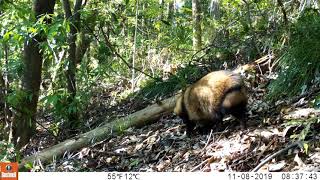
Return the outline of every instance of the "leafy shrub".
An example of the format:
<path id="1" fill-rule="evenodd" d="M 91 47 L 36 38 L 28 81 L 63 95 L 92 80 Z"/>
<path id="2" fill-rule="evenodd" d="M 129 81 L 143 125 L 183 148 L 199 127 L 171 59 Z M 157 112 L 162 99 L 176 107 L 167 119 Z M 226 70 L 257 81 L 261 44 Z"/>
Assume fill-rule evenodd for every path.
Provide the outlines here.
<path id="1" fill-rule="evenodd" d="M 279 63 L 280 71 L 276 80 L 270 84 L 269 89 L 269 98 L 272 100 L 285 96 L 292 96 L 304 91 L 310 86 L 317 75 L 319 75 L 318 72 L 320 65 L 320 18 L 319 14 L 312 10 L 308 10 L 303 14 L 291 28 L 290 44 L 287 51 L 281 56 Z"/>
<path id="2" fill-rule="evenodd" d="M 166 97 L 173 94 L 174 93 L 181 89 L 184 89 L 187 85 L 192 83 L 196 81 L 201 75 L 199 68 L 193 65 L 189 65 L 185 67 L 180 69 L 179 68 L 175 75 L 171 75 L 167 80 L 163 81 L 162 81 L 158 79 L 153 79 L 145 83 L 139 94 L 146 98 L 161 97 Z"/>

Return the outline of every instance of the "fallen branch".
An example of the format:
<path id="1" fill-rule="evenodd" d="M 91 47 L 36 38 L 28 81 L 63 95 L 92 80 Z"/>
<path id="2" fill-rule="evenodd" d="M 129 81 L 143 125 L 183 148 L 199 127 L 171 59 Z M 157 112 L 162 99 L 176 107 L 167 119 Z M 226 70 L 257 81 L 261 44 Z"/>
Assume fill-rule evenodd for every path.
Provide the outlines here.
<path id="1" fill-rule="evenodd" d="M 303 147 L 302 143 L 299 141 L 297 141 L 295 142 L 283 149 L 282 149 L 271 155 L 264 160 L 257 166 L 251 171 L 253 172 L 257 172 L 261 167 L 274 158 L 287 151 L 292 148 L 297 147 L 295 146 Z"/>
<path id="2" fill-rule="evenodd" d="M 54 158 L 62 156 L 66 152 L 71 152 L 81 148 L 109 138 L 131 127 L 141 127 L 147 124 L 149 124 L 157 120 L 163 115 L 171 113 L 175 104 L 176 98 L 178 95 L 170 98 L 153 105 L 147 107 L 130 115 L 116 120 L 94 129 L 90 131 L 67 140 L 44 150 L 33 155 L 24 158 L 19 165 L 19 168 L 23 168 L 26 163 L 42 162 L 43 163 L 49 161 Z"/>
<path id="3" fill-rule="evenodd" d="M 235 69 L 233 72 L 238 73 L 243 72 L 247 72 L 253 70 L 259 70 L 261 74 L 262 73 L 268 70 L 271 71 L 272 71 L 272 68 L 270 66 L 271 63 L 274 58 L 274 55 L 272 54 L 268 54 L 252 62 L 241 66 Z"/>
<path id="4" fill-rule="evenodd" d="M 265 152 L 266 151 L 271 147 L 271 145 L 275 143 L 276 141 L 275 137 L 274 139 L 273 137 L 272 141 L 270 141 L 266 147 L 265 147 L 261 153 L 260 152 L 257 158 L 256 163 L 257 165 L 259 161 L 262 156 Z"/>

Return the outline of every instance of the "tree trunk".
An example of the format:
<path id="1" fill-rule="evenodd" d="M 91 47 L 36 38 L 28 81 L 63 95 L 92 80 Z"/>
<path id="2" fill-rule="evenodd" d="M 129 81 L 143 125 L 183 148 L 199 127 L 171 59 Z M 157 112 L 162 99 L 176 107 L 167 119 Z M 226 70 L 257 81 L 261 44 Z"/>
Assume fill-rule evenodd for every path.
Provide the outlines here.
<path id="1" fill-rule="evenodd" d="M 65 18 L 69 20 L 70 24 L 70 32 L 68 36 L 68 42 L 69 46 L 68 53 L 68 68 L 66 72 L 67 84 L 67 88 L 69 95 L 68 100 L 70 107 L 74 99 L 77 91 L 76 84 L 76 69 L 77 61 L 81 61 L 80 60 L 79 56 L 77 59 L 77 47 L 76 43 L 77 37 L 77 33 L 79 32 L 80 26 L 80 10 L 82 6 L 82 0 L 76 0 L 74 8 L 74 13 L 72 14 L 71 8 L 69 0 L 63 0 L 63 6 L 65 13 Z M 68 122 L 67 126 L 73 130 L 77 130 L 80 124 L 79 121 L 77 109 L 74 111 L 69 113 Z"/>
<path id="2" fill-rule="evenodd" d="M 6 115 L 7 108 L 6 105 L 5 98 L 6 84 L 2 74 L 1 69 L 0 70 L 0 113 L 2 116 L 2 112 L 5 118 L 5 120 L 1 122 L 0 121 L 0 126 L 5 127 L 6 127 L 7 120 Z M 0 141 L 6 138 L 7 136 L 5 135 L 9 133 L 7 132 L 5 128 L 3 133 L 0 133 L 0 135 L 5 136 L 0 138 Z"/>
<path id="3" fill-rule="evenodd" d="M 281 10 L 283 15 L 284 25 L 287 26 L 288 24 L 288 20 L 286 11 L 284 6 L 282 2 L 282 0 L 277 0 L 277 3 Z"/>
<path id="4" fill-rule="evenodd" d="M 175 2 L 172 1 L 168 2 L 167 16 L 167 20 L 171 25 L 172 26 L 173 26 L 174 14 L 174 3 Z"/>
<path id="5" fill-rule="evenodd" d="M 202 42 L 201 38 L 202 34 L 201 27 L 201 15 L 200 4 L 198 0 L 192 0 L 192 10 L 193 28 L 193 50 L 196 51 L 200 50 L 202 46 Z"/>
<path id="6" fill-rule="evenodd" d="M 2 73 L 0 70 L 0 108 L 2 109 L 4 106 L 4 98 L 5 96 L 4 97 L 5 87 L 5 83 L 4 79 L 2 75 Z"/>
<path id="7" fill-rule="evenodd" d="M 2 131 L 4 132 L 0 132 L 0 141 L 6 139 L 7 139 L 8 135 L 8 130 L 9 129 L 5 128 L 7 123 L 6 116 L 5 98 L 5 83 L 4 79 L 2 75 L 1 68 L 0 71 L 0 116 L 4 115 L 5 116 L 5 120 L 4 121 L 0 121 L 0 127 L 3 127 Z"/>
<path id="8" fill-rule="evenodd" d="M 221 16 L 220 4 L 220 0 L 211 0 L 210 7 L 210 15 L 216 20 L 220 20 Z"/>
<path id="9" fill-rule="evenodd" d="M 138 26 L 138 22 L 139 6 L 139 0 L 136 0 L 136 5 L 135 22 L 135 28 L 134 35 L 133 39 L 134 38 L 132 54 L 132 67 L 131 88 L 132 92 L 134 92 L 136 84 L 135 69 L 137 53 L 137 40 Z"/>
<path id="10" fill-rule="evenodd" d="M 4 116 L 4 120 L 0 126 L 4 127 L 3 130 L 2 134 L 1 132 L 2 137 L 0 140 L 6 139 L 10 144 L 12 140 L 12 114 L 11 112 L 7 101 L 6 98 L 8 94 L 9 86 L 8 77 L 8 73 L 9 53 L 9 49 L 8 44 L 7 42 L 3 42 L 3 46 L 5 63 L 5 67 L 3 75 L 2 74 L 1 70 L 0 73 L 0 109 L 3 109 Z"/>
<path id="11" fill-rule="evenodd" d="M 220 0 L 211 0 L 210 7 L 210 14 L 213 19 L 217 21 L 219 21 L 220 20 L 222 15 L 221 13 L 220 4 Z M 228 30 L 225 30 L 219 31 L 218 29 L 214 29 L 216 30 L 213 30 L 213 37 L 215 45 L 218 45 L 216 46 L 220 47 L 222 46 L 224 41 L 226 37 L 225 36 L 226 32 L 223 32 Z M 220 55 L 221 54 L 217 54 L 218 58 Z"/>
<path id="12" fill-rule="evenodd" d="M 39 44 L 45 40 L 45 35 L 41 33 L 30 39 L 26 39 L 24 45 L 24 57 L 23 55 L 24 70 L 22 80 L 22 91 L 24 93 L 18 108 L 20 114 L 17 114 L 14 122 L 14 126 L 13 137 L 18 149 L 24 145 L 29 141 L 35 130 L 37 105 L 39 94 L 41 80 L 42 60 L 42 55 Z M 38 20 L 41 15 L 48 14 L 53 14 L 55 4 L 55 0 L 35 0 L 33 6 L 33 10 L 35 15 Z M 46 19 L 45 22 L 50 23 L 51 21 L 50 19 Z"/>
<path id="13" fill-rule="evenodd" d="M 218 47 L 222 47 L 226 46 L 229 47 L 230 45 L 225 43 L 229 43 L 229 40 L 228 42 L 229 37 L 228 28 L 224 28 L 221 30 L 220 30 L 217 28 L 212 28 L 212 36 L 213 42 L 211 43 Z M 210 14 L 211 16 L 214 20 L 219 22 L 220 21 L 222 16 L 223 16 L 220 5 L 220 0 L 211 0 L 210 7 Z M 218 53 L 216 53 L 216 58 L 222 61 L 224 61 L 228 59 L 229 55 L 228 51 L 218 51 Z"/>
<path id="14" fill-rule="evenodd" d="M 90 39 L 86 36 L 84 32 L 82 32 L 84 31 L 80 32 L 79 39 L 77 43 L 76 44 L 76 64 L 80 64 L 86 52 L 90 45 Z"/>
<path id="15" fill-rule="evenodd" d="M 161 13 L 159 19 L 162 20 L 164 19 L 164 12 L 165 4 L 164 0 L 159 0 L 159 4 Z"/>

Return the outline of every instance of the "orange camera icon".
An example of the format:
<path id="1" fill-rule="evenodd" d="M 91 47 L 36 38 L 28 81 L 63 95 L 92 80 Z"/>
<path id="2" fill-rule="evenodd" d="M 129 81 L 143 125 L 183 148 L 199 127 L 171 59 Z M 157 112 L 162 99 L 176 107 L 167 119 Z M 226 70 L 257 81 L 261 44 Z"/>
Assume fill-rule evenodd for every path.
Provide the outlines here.
<path id="1" fill-rule="evenodd" d="M 14 162 L 0 162 L 0 180 L 18 180 L 18 163 Z"/>

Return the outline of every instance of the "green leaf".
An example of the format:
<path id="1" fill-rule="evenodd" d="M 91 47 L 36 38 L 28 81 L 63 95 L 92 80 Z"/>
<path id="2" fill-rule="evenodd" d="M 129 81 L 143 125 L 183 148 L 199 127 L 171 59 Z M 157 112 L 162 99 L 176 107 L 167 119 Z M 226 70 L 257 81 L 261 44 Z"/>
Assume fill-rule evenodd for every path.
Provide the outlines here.
<path id="1" fill-rule="evenodd" d="M 299 140 L 305 140 L 307 136 L 310 131 L 311 126 L 312 122 L 308 123 L 307 124 L 304 129 L 303 129 L 299 135 Z"/>
<path id="2" fill-rule="evenodd" d="M 30 162 L 29 162 L 25 164 L 24 167 L 29 170 L 33 168 L 33 164 Z"/>
<path id="3" fill-rule="evenodd" d="M 155 29 L 157 29 L 159 32 L 161 28 L 161 21 L 157 21 L 157 23 L 156 21 L 154 25 Z"/>
<path id="4" fill-rule="evenodd" d="M 306 154 L 308 154 L 309 146 L 307 143 L 304 143 L 303 146 Z"/>
<path id="5" fill-rule="evenodd" d="M 28 32 L 34 34 L 36 34 L 38 30 L 37 29 L 33 27 L 29 27 Z"/>
<path id="6" fill-rule="evenodd" d="M 66 32 L 70 32 L 70 25 L 68 21 L 66 20 L 64 20 L 63 25 L 66 31 Z"/>
<path id="7" fill-rule="evenodd" d="M 14 33 L 11 31 L 7 32 L 6 32 L 3 37 L 3 41 L 6 42 L 10 39 L 10 35 L 11 35 Z"/>
<path id="8" fill-rule="evenodd" d="M 315 99 L 315 100 L 313 104 L 314 108 L 315 108 L 319 109 L 320 107 L 320 93 Z"/>
<path id="9" fill-rule="evenodd" d="M 133 159 L 135 160 L 131 161 L 129 166 L 132 167 L 137 166 L 140 162 L 140 160 L 138 159 Z"/>

